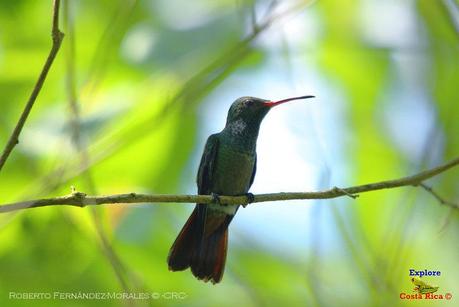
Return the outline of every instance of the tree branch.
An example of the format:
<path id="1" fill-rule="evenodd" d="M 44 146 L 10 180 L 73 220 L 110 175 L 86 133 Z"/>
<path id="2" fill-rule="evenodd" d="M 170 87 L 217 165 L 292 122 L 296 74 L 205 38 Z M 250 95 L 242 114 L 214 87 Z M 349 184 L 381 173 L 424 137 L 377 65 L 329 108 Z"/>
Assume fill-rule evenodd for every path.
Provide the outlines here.
<path id="1" fill-rule="evenodd" d="M 420 186 L 429 193 L 438 201 L 442 204 L 453 208 L 459 209 L 459 203 L 455 203 L 451 201 L 449 201 L 445 199 L 439 194 L 435 191 L 434 192 L 433 188 L 423 183 L 422 183 L 418 186 Z"/>
<path id="2" fill-rule="evenodd" d="M 21 115 L 6 145 L 0 158 L 0 172 L 3 167 L 10 154 L 14 148 L 19 142 L 19 136 L 27 119 L 30 112 L 43 85 L 52 64 L 60 48 L 64 35 L 58 28 L 59 20 L 59 12 L 60 0 L 54 0 L 53 7 L 52 36 L 52 47 L 49 54 L 31 94 Z"/>
<path id="3" fill-rule="evenodd" d="M 78 192 L 72 192 L 70 195 L 52 198 L 47 198 L 8 204 L 0 206 L 0 213 L 10 212 L 24 209 L 60 205 L 65 205 L 81 207 L 105 204 L 130 203 L 212 203 L 213 199 L 212 195 L 152 195 L 132 193 L 101 196 L 89 196 L 84 193 Z M 329 199 L 344 196 L 349 196 L 354 197 L 359 193 L 367 192 L 384 189 L 388 189 L 406 186 L 419 186 L 425 180 L 435 176 L 449 169 L 459 165 L 459 156 L 458 158 L 437 167 L 409 176 L 393 180 L 384 181 L 345 188 L 334 188 L 327 190 L 315 192 L 310 192 L 274 193 L 254 195 L 254 199 L 253 203 L 272 201 L 292 200 L 315 199 Z M 219 196 L 221 203 L 228 204 L 248 204 L 248 196 L 243 196 Z"/>

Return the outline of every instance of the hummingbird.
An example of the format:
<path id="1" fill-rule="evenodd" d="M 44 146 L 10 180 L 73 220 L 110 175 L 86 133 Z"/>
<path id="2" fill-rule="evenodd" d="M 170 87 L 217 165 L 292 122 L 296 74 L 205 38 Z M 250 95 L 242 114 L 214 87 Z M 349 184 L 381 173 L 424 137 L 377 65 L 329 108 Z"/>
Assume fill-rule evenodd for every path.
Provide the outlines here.
<path id="1" fill-rule="evenodd" d="M 228 240 L 228 227 L 240 205 L 229 205 L 221 204 L 218 195 L 236 196 L 246 195 L 250 204 L 254 199 L 254 195 L 248 192 L 254 180 L 257 161 L 256 144 L 262 120 L 273 107 L 294 100 L 313 98 L 314 96 L 309 95 L 273 101 L 252 97 L 241 97 L 234 101 L 229 109 L 225 127 L 221 132 L 210 135 L 206 143 L 199 167 L 197 177 L 198 195 L 212 195 L 214 201 L 210 204 L 197 204 L 187 221 L 178 235 L 169 252 L 167 263 L 170 271 L 181 271 L 190 267 L 193 275 L 199 280 L 210 281 L 215 284 L 221 281 L 224 271 L 226 259 Z"/>

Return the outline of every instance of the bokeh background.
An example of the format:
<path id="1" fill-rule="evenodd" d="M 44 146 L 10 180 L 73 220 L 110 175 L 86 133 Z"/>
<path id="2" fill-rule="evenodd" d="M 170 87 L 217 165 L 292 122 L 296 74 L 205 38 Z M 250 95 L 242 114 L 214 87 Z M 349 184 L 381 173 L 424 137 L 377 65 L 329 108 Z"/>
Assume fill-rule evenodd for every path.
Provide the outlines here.
<path id="1" fill-rule="evenodd" d="M 367 183 L 413 174 L 459 156 L 459 0 L 266 1 L 230 0 L 73 1 L 63 1 L 60 28 L 67 35 L 13 153 L 0 174 L 0 203 L 69 194 L 72 186 L 88 194 L 141 193 L 195 193 L 195 176 L 203 146 L 208 135 L 222 130 L 231 101 L 247 95 L 270 99 L 309 94 L 318 96 L 313 100 L 293 102 L 271 111 L 262 125 L 258 146 L 258 173 L 251 192 L 309 191 Z M 358 199 L 283 202 L 256 204 L 239 211 L 231 227 L 226 271 L 222 283 L 216 286 L 195 280 L 190 272 L 169 273 L 166 263 L 168 250 L 194 205 L 172 204 L 107 205 L 96 208 L 48 207 L 0 215 L 0 306 L 264 306 L 386 306 L 407 305 L 428 306 L 457 305 L 459 297 L 459 211 L 444 206 L 420 188 L 409 187 L 362 194 Z M 52 1 L 4 0 L 0 2 L 0 145 L 4 146 L 19 116 L 50 49 Z M 181 299 L 133 300 L 10 300 L 9 292 L 56 292 L 186 293 Z M 410 269 L 441 271 L 442 276 L 425 280 L 440 287 L 438 293 L 452 293 L 452 301 L 402 301 L 399 293 L 414 293 L 409 274 Z M 445 199 L 459 202 L 459 171 L 453 169 L 427 182 Z"/>

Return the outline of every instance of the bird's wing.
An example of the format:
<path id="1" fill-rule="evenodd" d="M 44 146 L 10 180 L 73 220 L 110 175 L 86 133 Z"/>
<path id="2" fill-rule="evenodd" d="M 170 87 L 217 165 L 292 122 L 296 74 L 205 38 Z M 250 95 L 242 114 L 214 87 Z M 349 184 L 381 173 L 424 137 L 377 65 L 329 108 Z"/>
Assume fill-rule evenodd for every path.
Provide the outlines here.
<path id="1" fill-rule="evenodd" d="M 211 194 L 211 187 L 214 175 L 215 168 L 216 162 L 216 158 L 219 144 L 218 135 L 213 133 L 207 140 L 198 171 L 197 179 L 198 193 L 201 194 Z"/>
<path id="2" fill-rule="evenodd" d="M 207 195 L 212 193 L 212 183 L 214 179 L 214 175 L 216 167 L 217 154 L 218 150 L 219 144 L 218 134 L 211 134 L 207 140 L 204 151 L 202 155 L 198 171 L 197 178 L 198 194 L 203 195 Z M 197 216 L 197 231 L 200 235 L 198 236 L 201 237 L 204 231 L 206 221 L 207 211 L 207 204 L 196 204 Z"/>
<path id="3" fill-rule="evenodd" d="M 252 173 L 249 185 L 249 189 L 250 188 L 254 181 L 255 176 L 257 168 L 257 156 L 255 152 L 255 159 Z"/>

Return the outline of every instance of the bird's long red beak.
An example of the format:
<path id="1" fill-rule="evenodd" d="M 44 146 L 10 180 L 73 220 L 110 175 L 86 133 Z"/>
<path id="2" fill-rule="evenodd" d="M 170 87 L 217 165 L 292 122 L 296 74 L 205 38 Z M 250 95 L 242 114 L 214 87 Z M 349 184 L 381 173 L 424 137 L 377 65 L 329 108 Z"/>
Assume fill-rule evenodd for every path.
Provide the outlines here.
<path id="1" fill-rule="evenodd" d="M 308 95 L 306 96 L 302 96 L 289 98 L 277 101 L 269 101 L 264 103 L 265 106 L 272 107 L 276 106 L 283 103 L 295 100 L 298 100 L 312 98 L 316 97 L 312 95 Z"/>

